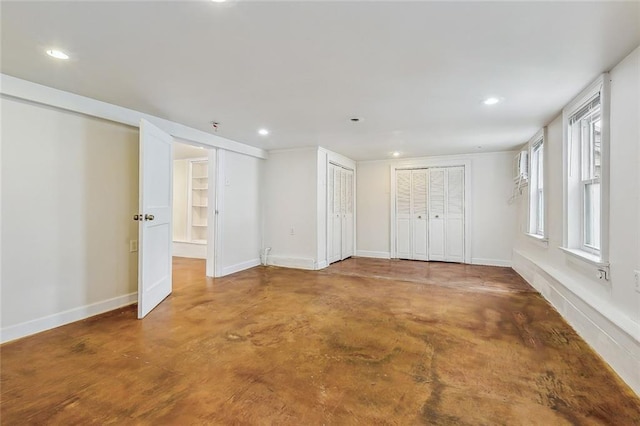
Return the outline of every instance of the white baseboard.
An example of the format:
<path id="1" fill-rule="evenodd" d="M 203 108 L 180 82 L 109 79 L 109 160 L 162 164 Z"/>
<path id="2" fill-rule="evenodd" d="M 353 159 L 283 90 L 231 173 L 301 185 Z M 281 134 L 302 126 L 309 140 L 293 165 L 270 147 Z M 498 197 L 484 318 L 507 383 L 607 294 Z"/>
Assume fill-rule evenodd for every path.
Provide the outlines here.
<path id="1" fill-rule="evenodd" d="M 221 273 L 219 276 L 221 277 L 238 272 L 260 265 L 261 263 L 259 258 L 255 258 L 247 261 L 232 265 L 225 267 L 221 268 Z"/>
<path id="2" fill-rule="evenodd" d="M 513 268 L 550 303 L 575 330 L 611 367 L 633 390 L 636 394 L 640 395 L 640 328 L 640 324 L 625 316 L 604 301 L 591 300 L 583 295 L 578 294 L 576 286 L 572 279 L 561 271 L 533 259 L 518 250 L 513 250 Z"/>
<path id="3" fill-rule="evenodd" d="M 326 268 L 329 265 L 327 261 L 325 260 L 318 262 L 316 269 L 318 270 Z"/>
<path id="4" fill-rule="evenodd" d="M 390 259 L 390 252 L 378 251 L 373 251 L 357 250 L 356 252 L 356 256 L 359 257 L 377 258 L 384 259 Z"/>
<path id="5" fill-rule="evenodd" d="M 120 296 L 110 299 L 82 306 L 58 313 L 10 326 L 1 329 L 0 334 L 0 343 L 4 343 L 54 328 L 90 317 L 136 303 L 137 303 L 137 292 Z"/>
<path id="6" fill-rule="evenodd" d="M 275 266 L 291 268 L 309 270 L 317 270 L 315 259 L 311 258 L 301 258 L 285 256 L 269 255 L 268 258 L 268 265 Z"/>
<path id="7" fill-rule="evenodd" d="M 172 245 L 172 256 L 191 258 L 206 259 L 207 251 L 207 245 L 205 244 L 194 243 L 188 242 L 174 241 Z"/>
<path id="8" fill-rule="evenodd" d="M 477 265 L 494 266 L 507 267 L 511 267 L 513 263 L 509 260 L 494 259 L 476 258 L 472 258 L 471 260 L 471 264 Z"/>

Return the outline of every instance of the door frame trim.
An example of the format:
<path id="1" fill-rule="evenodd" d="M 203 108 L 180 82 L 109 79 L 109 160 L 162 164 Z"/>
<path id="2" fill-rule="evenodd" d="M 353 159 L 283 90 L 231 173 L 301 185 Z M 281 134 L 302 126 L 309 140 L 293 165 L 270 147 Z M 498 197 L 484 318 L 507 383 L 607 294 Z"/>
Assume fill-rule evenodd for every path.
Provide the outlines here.
<path id="1" fill-rule="evenodd" d="M 471 181 L 472 161 L 468 158 L 461 158 L 457 159 L 453 158 L 421 158 L 415 159 L 401 160 L 390 165 L 390 256 L 392 259 L 397 258 L 396 194 L 396 174 L 398 170 L 403 170 L 424 169 L 442 167 L 464 167 L 464 200 L 465 204 L 464 221 L 464 263 L 471 264 L 471 222 L 472 200 L 472 185 Z"/>

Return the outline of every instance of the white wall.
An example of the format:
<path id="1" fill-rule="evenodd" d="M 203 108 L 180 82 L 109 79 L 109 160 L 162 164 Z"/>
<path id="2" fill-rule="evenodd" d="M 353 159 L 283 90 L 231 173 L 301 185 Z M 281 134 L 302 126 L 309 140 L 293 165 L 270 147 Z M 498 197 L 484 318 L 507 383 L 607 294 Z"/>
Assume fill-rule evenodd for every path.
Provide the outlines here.
<path id="1" fill-rule="evenodd" d="M 548 248 L 525 235 L 527 212 L 527 193 L 519 199 L 518 229 L 514 252 L 514 268 L 545 296 L 574 327 L 636 391 L 640 394 L 640 293 L 634 291 L 634 269 L 640 270 L 640 47 L 611 71 L 610 164 L 610 281 L 596 279 L 596 268 L 561 251 L 563 233 L 562 162 L 562 116 L 557 117 L 548 126 L 545 154 L 547 202 Z"/>
<path id="2" fill-rule="evenodd" d="M 187 241 L 187 235 L 188 185 L 188 177 L 189 161 L 185 159 L 173 160 L 173 207 L 172 211 L 173 231 L 173 241 Z"/>
<path id="3" fill-rule="evenodd" d="M 514 153 L 504 152 L 502 153 L 472 154 L 461 156 L 442 156 L 436 158 L 444 162 L 459 159 L 467 159 L 471 161 L 471 192 L 472 196 L 471 213 L 471 253 L 472 263 L 487 264 L 506 266 L 510 265 L 516 215 L 516 207 L 508 204 L 512 186 L 512 161 Z M 357 254 L 361 256 L 389 257 L 391 249 L 390 230 L 390 196 L 391 166 L 405 160 L 358 162 L 357 199 Z"/>
<path id="4" fill-rule="evenodd" d="M 375 162 L 359 162 L 356 204 L 357 209 L 356 232 L 357 237 L 356 246 L 358 256 L 389 258 L 390 252 L 390 161 L 377 161 Z"/>
<path id="5" fill-rule="evenodd" d="M 262 215 L 261 180 L 262 176 L 263 160 L 253 157 L 228 151 L 218 150 L 220 174 L 223 178 L 217 184 L 218 196 L 223 201 L 220 205 L 218 219 L 220 223 L 218 228 L 220 245 L 217 249 L 217 263 L 216 268 L 221 276 L 259 265 L 260 261 L 259 257 L 262 240 Z"/>
<path id="6" fill-rule="evenodd" d="M 508 201 L 512 194 L 513 184 L 513 178 L 512 163 L 515 153 L 511 152 L 504 152 L 500 153 L 472 155 L 472 220 L 471 226 L 472 240 L 472 263 L 481 264 L 492 264 L 502 266 L 511 266 L 511 253 L 515 236 L 514 227 L 516 220 L 517 206 L 509 205 Z"/>
<path id="7" fill-rule="evenodd" d="M 317 148 L 291 150 L 271 151 L 265 164 L 264 185 L 264 247 L 271 247 L 268 264 L 309 269 L 315 269 L 316 261 L 316 215 L 317 193 L 316 171 L 317 163 Z"/>
<path id="8" fill-rule="evenodd" d="M 129 253 L 129 240 L 137 240 L 137 223 L 132 220 L 138 205 L 138 130 L 132 127 L 3 97 L 1 101 L 2 115 L 2 237 L 2 337 L 4 341 L 133 302 L 137 288 L 137 253 Z"/>

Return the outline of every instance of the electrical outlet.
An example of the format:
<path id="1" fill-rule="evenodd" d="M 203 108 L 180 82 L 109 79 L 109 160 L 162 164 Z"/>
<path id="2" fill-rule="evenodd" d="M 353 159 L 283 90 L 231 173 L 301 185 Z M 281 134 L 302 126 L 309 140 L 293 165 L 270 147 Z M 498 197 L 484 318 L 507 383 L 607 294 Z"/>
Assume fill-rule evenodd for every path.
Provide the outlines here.
<path id="1" fill-rule="evenodd" d="M 640 293 L 640 270 L 636 270 L 634 271 L 635 283 L 635 291 L 639 293 Z"/>
<path id="2" fill-rule="evenodd" d="M 138 250 L 138 241 L 136 240 L 130 240 L 130 251 L 131 253 L 139 251 Z"/>

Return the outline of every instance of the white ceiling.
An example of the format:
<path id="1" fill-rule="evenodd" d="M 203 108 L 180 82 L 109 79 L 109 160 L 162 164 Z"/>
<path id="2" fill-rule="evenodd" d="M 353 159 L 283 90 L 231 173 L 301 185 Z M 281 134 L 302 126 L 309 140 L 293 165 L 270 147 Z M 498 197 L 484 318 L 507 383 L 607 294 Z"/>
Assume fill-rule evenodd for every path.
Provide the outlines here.
<path id="1" fill-rule="evenodd" d="M 173 147 L 173 158 L 176 160 L 186 159 L 201 158 L 206 158 L 208 154 L 206 150 L 202 148 L 178 142 L 174 142 Z"/>
<path id="2" fill-rule="evenodd" d="M 1 70 L 6 74 L 142 111 L 211 132 L 210 120 L 222 122 L 218 135 L 264 149 L 273 149 L 320 145 L 358 160 L 389 158 L 391 151 L 401 150 L 403 157 L 473 152 L 511 149 L 524 142 L 559 112 L 563 106 L 598 74 L 609 69 L 640 44 L 640 2 L 271 2 L 232 1 L 220 4 L 205 0 L 193 2 L 1 2 Z M 54 46 L 72 55 L 69 61 L 56 61 L 43 53 Z M 480 104 L 489 95 L 502 97 L 505 101 L 491 108 Z M 272 130 L 267 138 L 256 134 L 261 126 Z M 363 117 L 362 123 L 350 123 L 352 116 Z"/>

